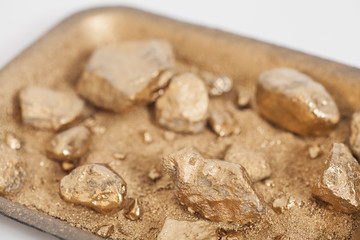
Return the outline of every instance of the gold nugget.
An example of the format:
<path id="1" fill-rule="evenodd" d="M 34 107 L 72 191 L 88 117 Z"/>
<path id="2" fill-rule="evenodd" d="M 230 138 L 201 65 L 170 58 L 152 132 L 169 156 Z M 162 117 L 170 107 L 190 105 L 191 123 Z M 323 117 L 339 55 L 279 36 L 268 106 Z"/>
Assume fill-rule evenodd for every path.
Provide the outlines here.
<path id="1" fill-rule="evenodd" d="M 340 119 L 340 115 L 337 107 L 333 99 L 322 85 L 316 82 L 308 76 L 293 69 L 285 68 L 279 68 L 263 72 L 259 77 L 257 82 L 256 101 L 261 114 L 270 121 L 283 128 L 301 135 L 325 135 L 332 131 Z"/>

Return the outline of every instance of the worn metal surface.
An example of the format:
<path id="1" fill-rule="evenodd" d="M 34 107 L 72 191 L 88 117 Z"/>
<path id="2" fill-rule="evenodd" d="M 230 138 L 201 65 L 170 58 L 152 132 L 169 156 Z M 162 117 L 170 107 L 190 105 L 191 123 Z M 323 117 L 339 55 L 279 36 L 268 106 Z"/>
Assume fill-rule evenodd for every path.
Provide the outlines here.
<path id="1" fill-rule="evenodd" d="M 0 196 L 0 214 L 8 217 L 24 224 L 30 226 L 39 230 L 50 234 L 60 239 L 66 239 L 89 240 L 98 240 L 103 239 L 95 235 L 72 226 L 58 219 L 49 216 L 45 214 L 38 211 L 32 210 L 19 204 L 10 201 Z"/>

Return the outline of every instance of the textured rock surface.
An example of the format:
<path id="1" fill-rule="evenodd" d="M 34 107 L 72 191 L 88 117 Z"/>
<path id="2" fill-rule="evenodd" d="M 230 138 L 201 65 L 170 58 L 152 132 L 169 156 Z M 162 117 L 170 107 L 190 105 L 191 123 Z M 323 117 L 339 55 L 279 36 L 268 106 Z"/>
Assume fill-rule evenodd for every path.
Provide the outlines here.
<path id="1" fill-rule="evenodd" d="M 334 101 L 322 85 L 314 81 L 308 76 L 293 69 L 283 68 L 279 68 L 266 71 L 259 75 L 257 84 L 256 99 L 258 108 L 262 115 L 270 121 L 283 128 L 301 135 L 323 135 L 327 134 L 333 129 L 340 119 L 340 114 Z"/>
<path id="2" fill-rule="evenodd" d="M 288 199 L 284 196 L 274 199 L 273 203 L 272 205 L 275 212 L 279 213 L 283 212 L 286 208 L 288 204 Z"/>
<path id="3" fill-rule="evenodd" d="M 24 123 L 40 129 L 46 129 L 57 130 L 64 126 L 69 124 L 80 117 L 84 108 L 84 103 L 74 92 L 65 92 L 55 91 L 48 88 L 31 86 L 26 88 L 21 91 L 19 96 L 22 116 L 22 119 Z"/>
<path id="4" fill-rule="evenodd" d="M 228 136 L 235 132 L 237 128 L 233 117 L 228 111 L 224 111 L 212 110 L 209 115 L 209 123 L 214 132 L 220 136 Z"/>
<path id="5" fill-rule="evenodd" d="M 83 165 L 76 168 L 69 174 L 63 177 L 60 183 L 60 193 L 63 199 L 66 201 L 75 203 L 90 207 L 99 212 L 104 213 L 112 213 L 122 208 L 124 203 L 124 199 L 126 195 L 126 183 L 121 177 L 104 165 L 94 164 L 86 164 L 88 165 Z"/>
<path id="6" fill-rule="evenodd" d="M 249 176 L 253 182 L 259 181 L 264 179 L 270 177 L 271 173 L 271 168 L 269 163 L 267 159 L 260 152 L 256 152 L 252 150 L 246 148 L 240 145 L 235 143 L 227 151 L 224 159 L 229 162 L 236 163 L 242 165 L 246 170 Z"/>
<path id="7" fill-rule="evenodd" d="M 359 160 L 360 158 L 360 111 L 356 112 L 352 115 L 350 130 L 351 130 L 350 139 L 350 146 L 352 151 Z"/>
<path id="8" fill-rule="evenodd" d="M 150 102 L 154 99 L 153 95 L 167 84 L 172 75 L 172 71 L 174 59 L 171 45 L 167 41 L 154 39 L 145 41 L 132 41 L 100 47 L 93 53 L 82 75 L 77 84 L 78 92 L 84 97 L 97 106 L 110 110 L 122 113 L 127 112 L 139 106 L 142 106 Z"/>
<path id="9" fill-rule="evenodd" d="M 184 74 L 174 77 L 163 95 L 156 102 L 156 119 L 159 124 L 164 127 L 177 132 L 195 133 L 201 131 L 205 126 L 209 101 L 207 90 L 202 80 L 192 73 L 184 73 Z"/>
<path id="10" fill-rule="evenodd" d="M 87 127 L 81 126 L 77 126 L 72 128 L 68 129 L 57 134 L 50 140 L 46 146 L 47 155 L 51 158 L 61 161 L 73 161 L 78 159 L 84 155 L 87 151 L 90 145 L 91 139 L 91 134 Z"/>
<path id="11" fill-rule="evenodd" d="M 213 221 L 228 222 L 232 221 L 244 224 L 257 219 L 265 210 L 262 199 L 257 194 L 253 187 L 250 179 L 244 168 L 241 165 L 218 160 L 204 159 L 197 150 L 191 147 L 186 147 L 177 152 L 171 154 L 163 159 L 163 166 L 174 182 L 175 188 L 175 194 L 181 204 L 187 206 L 190 212 L 196 212 L 208 219 Z"/>
<path id="12" fill-rule="evenodd" d="M 216 228 L 205 221 L 183 221 L 172 219 L 168 217 L 165 221 L 162 229 L 157 238 L 159 240 L 175 240 L 173 239 L 182 240 L 217 240 L 216 232 Z"/>
<path id="13" fill-rule="evenodd" d="M 200 73 L 199 71 L 199 76 L 203 79 L 207 86 L 208 90 L 208 94 L 211 96 L 219 96 L 232 90 L 233 84 L 233 80 L 230 78 L 226 76 L 216 76 L 210 72 L 202 71 Z"/>
<path id="14" fill-rule="evenodd" d="M 333 205 L 336 210 L 348 213 L 353 213 L 360 210 L 360 165 L 352 155 L 348 147 L 341 143 L 334 143 L 326 163 L 326 168 L 313 189 L 313 195 Z"/>
<path id="15" fill-rule="evenodd" d="M 16 152 L 10 148 L 0 143 L 0 195 L 5 195 L 10 193 L 15 192 L 21 188 L 23 180 L 24 180 L 26 173 L 23 167 L 23 165 L 18 156 Z"/>
<path id="16" fill-rule="evenodd" d="M 114 225 L 102 225 L 104 226 L 100 226 L 96 231 L 96 235 L 97 234 L 105 238 L 110 237 L 111 235 L 114 231 Z"/>

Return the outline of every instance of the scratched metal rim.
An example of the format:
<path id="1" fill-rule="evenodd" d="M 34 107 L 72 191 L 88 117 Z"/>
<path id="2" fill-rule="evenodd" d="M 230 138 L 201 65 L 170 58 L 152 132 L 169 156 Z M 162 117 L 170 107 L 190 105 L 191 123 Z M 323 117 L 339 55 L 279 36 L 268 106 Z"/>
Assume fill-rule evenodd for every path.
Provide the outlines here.
<path id="1" fill-rule="evenodd" d="M 4 197 L 0 197 L 0 214 L 10 218 L 16 221 L 41 231 L 47 233 L 60 239 L 66 239 L 89 240 L 98 240 L 103 239 L 89 232 L 84 231 L 78 228 L 71 226 L 65 222 L 38 211 L 33 210 L 19 204 L 6 199 Z"/>

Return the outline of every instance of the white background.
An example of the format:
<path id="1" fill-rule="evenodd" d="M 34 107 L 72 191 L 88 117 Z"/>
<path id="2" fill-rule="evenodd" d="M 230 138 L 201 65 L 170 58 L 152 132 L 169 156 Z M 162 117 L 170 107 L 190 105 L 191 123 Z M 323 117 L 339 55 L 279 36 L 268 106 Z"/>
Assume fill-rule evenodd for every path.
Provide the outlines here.
<path id="1" fill-rule="evenodd" d="M 0 0 L 0 69 L 4 65 L 58 22 L 71 14 L 83 9 L 99 6 L 120 5 L 132 6 L 189 22 L 200 24 L 244 35 L 313 54 L 360 68 L 360 0 L 354 0 L 304 0 L 300 1 L 276 0 L 256 0 L 236 1 L 218 0 L 206 1 L 184 0 L 173 1 L 159 0 L 108 1 L 92 0 L 79 0 L 75 1 L 67 0 L 58 1 L 52 0 Z M 0 239 L 53 239 L 52 237 L 14 222 L 0 215 Z"/>

